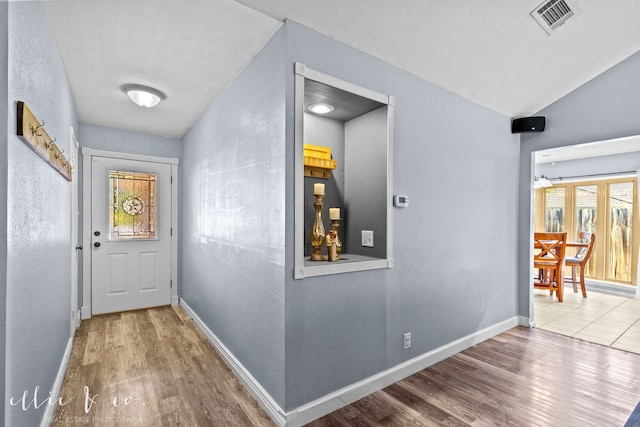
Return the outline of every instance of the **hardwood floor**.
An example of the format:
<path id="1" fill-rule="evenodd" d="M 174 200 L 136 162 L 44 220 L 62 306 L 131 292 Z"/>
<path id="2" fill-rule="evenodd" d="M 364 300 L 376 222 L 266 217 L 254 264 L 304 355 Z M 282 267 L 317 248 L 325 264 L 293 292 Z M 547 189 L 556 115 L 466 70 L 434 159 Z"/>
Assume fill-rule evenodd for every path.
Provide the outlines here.
<path id="1" fill-rule="evenodd" d="M 161 307 L 145 310 L 98 316 L 82 322 L 74 340 L 74 346 L 60 396 L 64 404 L 58 406 L 52 425 L 82 424 L 87 425 L 170 426 L 273 426 L 273 422 L 243 386 L 186 314 L 178 307 Z"/>
<path id="2" fill-rule="evenodd" d="M 337 426 L 437 426 L 622 426 L 640 398 L 640 355 L 585 342 L 538 329 L 516 328 L 458 354 L 414 375 L 311 423 L 312 427 Z M 82 424 L 87 425 L 190 426 L 270 426 L 274 424 L 248 393 L 189 318 L 180 308 L 163 307 L 154 309 L 95 317 L 83 322 L 75 338 L 74 347 L 61 394 L 63 405 L 58 406 L 53 425 Z"/>
<path id="3" fill-rule="evenodd" d="M 477 345 L 335 412 L 311 423 L 310 427 L 337 426 L 417 425 L 425 426 L 623 426 L 640 398 L 640 355 L 625 352 L 540 330 L 519 327 Z"/>

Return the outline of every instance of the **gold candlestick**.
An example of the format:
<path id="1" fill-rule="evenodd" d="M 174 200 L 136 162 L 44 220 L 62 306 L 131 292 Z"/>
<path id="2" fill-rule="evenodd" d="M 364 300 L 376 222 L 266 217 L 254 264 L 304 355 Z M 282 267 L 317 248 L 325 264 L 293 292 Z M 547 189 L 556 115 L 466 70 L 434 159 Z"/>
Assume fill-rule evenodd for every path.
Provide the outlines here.
<path id="1" fill-rule="evenodd" d="M 310 236 L 310 241 L 313 248 L 313 252 L 310 257 L 310 260 L 315 261 L 324 261 L 325 259 L 321 249 L 324 244 L 325 232 L 321 213 L 323 206 L 322 200 L 324 196 L 323 194 L 315 194 L 316 199 L 314 203 L 315 211 L 315 217 Z"/>
<path id="2" fill-rule="evenodd" d="M 336 259 L 341 259 L 340 252 L 341 254 L 342 248 L 342 243 L 339 237 L 339 235 L 338 230 L 340 226 L 340 222 L 341 218 L 332 218 L 331 226 L 331 230 L 335 232 L 336 236 L 336 249 L 337 255 Z"/>

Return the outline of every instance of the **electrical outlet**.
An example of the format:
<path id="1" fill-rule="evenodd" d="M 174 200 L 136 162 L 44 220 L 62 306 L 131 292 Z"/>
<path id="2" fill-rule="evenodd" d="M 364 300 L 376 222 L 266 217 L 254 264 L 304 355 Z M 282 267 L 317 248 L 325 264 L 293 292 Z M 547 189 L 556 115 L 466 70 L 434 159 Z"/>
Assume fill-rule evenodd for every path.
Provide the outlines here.
<path id="1" fill-rule="evenodd" d="M 365 247 L 374 247 L 373 232 L 374 231 L 368 230 L 362 230 L 361 233 L 362 246 Z"/>
<path id="2" fill-rule="evenodd" d="M 403 334 L 404 342 L 404 350 L 410 349 L 412 345 L 411 340 L 411 332 L 410 332 Z"/>

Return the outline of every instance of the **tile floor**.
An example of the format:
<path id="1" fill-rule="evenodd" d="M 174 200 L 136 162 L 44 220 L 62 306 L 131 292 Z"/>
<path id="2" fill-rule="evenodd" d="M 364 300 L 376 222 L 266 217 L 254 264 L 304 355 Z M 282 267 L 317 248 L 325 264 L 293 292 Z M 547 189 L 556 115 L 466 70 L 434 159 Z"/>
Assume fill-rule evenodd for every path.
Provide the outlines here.
<path id="1" fill-rule="evenodd" d="M 581 292 L 575 293 L 571 287 L 565 289 L 564 301 L 560 304 L 554 294 L 552 298 L 546 290 L 534 290 L 534 318 L 538 328 L 596 343 L 640 354 L 640 300 L 632 298 L 597 292 L 588 290 L 588 298 L 582 298 Z"/>

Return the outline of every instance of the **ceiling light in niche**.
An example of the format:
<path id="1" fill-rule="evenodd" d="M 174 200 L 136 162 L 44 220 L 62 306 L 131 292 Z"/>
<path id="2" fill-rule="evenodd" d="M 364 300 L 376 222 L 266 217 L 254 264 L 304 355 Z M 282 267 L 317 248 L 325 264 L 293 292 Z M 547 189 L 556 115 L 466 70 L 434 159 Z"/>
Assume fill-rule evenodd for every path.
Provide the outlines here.
<path id="1" fill-rule="evenodd" d="M 135 84 L 129 84 L 122 86 L 122 89 L 133 102 L 138 105 L 145 108 L 150 108 L 155 106 L 160 103 L 160 101 L 166 98 L 165 94 L 157 89 L 146 86 Z"/>
<path id="2" fill-rule="evenodd" d="M 324 103 L 317 103 L 315 104 L 309 105 L 308 110 L 314 113 L 319 114 L 326 114 L 331 112 L 335 110 L 335 109 L 332 105 Z"/>

